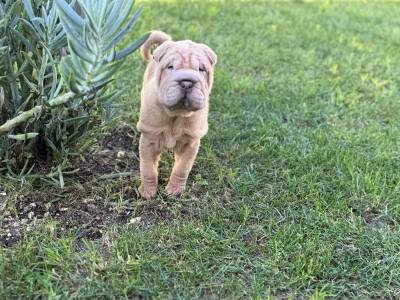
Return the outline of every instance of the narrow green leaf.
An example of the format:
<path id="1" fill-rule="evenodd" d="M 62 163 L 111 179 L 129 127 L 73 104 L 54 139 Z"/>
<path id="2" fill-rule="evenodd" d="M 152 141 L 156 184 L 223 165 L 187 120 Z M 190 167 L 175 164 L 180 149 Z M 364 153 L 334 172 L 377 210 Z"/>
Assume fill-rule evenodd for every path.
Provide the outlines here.
<path id="1" fill-rule="evenodd" d="M 97 97 L 97 102 L 101 103 L 102 102 L 110 101 L 121 96 L 125 91 L 125 90 L 121 89 L 123 90 L 117 90 L 110 93 L 102 96 L 98 98 Z"/>
<path id="2" fill-rule="evenodd" d="M 86 21 L 86 24 L 90 29 L 91 32 L 97 36 L 99 35 L 99 29 L 90 11 L 87 6 L 86 6 L 84 1 L 82 1 L 81 0 L 80 5 L 87 19 L 88 23 Z"/>
<path id="3" fill-rule="evenodd" d="M 82 94 L 77 84 L 74 73 L 70 73 L 70 75 L 68 81 L 68 86 L 71 91 L 78 95 Z"/>
<path id="4" fill-rule="evenodd" d="M 116 45 L 126 34 L 130 32 L 133 27 L 136 23 L 143 10 L 143 6 L 141 6 L 136 12 L 128 23 L 126 27 L 117 34 L 115 38 L 113 38 L 111 43 L 110 44 L 106 49 L 107 50 L 114 45 Z"/>
<path id="5" fill-rule="evenodd" d="M 123 62 L 122 60 L 111 63 L 98 71 L 102 72 L 101 73 L 93 78 L 91 81 L 92 84 L 95 84 L 103 82 L 107 80 L 112 77 L 115 73 L 121 66 Z"/>
<path id="6" fill-rule="evenodd" d="M 45 35 L 42 28 L 41 29 L 40 24 L 42 24 L 44 28 L 43 20 L 42 20 L 34 15 L 34 14 L 30 0 L 23 0 L 24 7 L 34 28 L 38 34 L 43 40 L 45 39 Z"/>
<path id="7" fill-rule="evenodd" d="M 55 0 L 57 7 L 58 11 L 66 18 L 61 18 L 63 19 L 67 19 L 79 27 L 83 27 L 84 23 L 83 19 L 73 10 L 71 6 L 69 6 L 65 0 Z"/>
<path id="8" fill-rule="evenodd" d="M 113 31 L 111 30 L 115 20 L 116 20 L 122 7 L 123 3 L 123 1 L 114 1 L 109 5 L 113 7 L 112 8 L 107 16 L 107 21 L 104 25 L 104 30 L 106 30 L 106 37 L 108 36 L 112 36 L 118 28 Z"/>
<path id="9" fill-rule="evenodd" d="M 89 49 L 85 48 L 81 43 L 77 43 L 76 40 L 74 40 L 70 39 L 69 42 L 70 49 L 73 53 L 81 58 L 86 61 L 93 64 L 95 61 L 95 56 L 91 53 L 89 53 Z"/>
<path id="10" fill-rule="evenodd" d="M 101 82 L 96 83 L 94 87 L 95 91 L 97 91 L 101 89 L 105 86 L 109 84 L 111 82 L 115 80 L 113 79 L 108 79 L 110 80 L 106 80 Z"/>
<path id="11" fill-rule="evenodd" d="M 28 85 L 31 90 L 36 93 L 39 94 L 39 90 L 37 88 L 37 84 L 33 83 L 29 80 L 28 79 L 25 75 L 26 74 L 22 74 L 22 77 L 27 85 Z"/>
<path id="12" fill-rule="evenodd" d="M 65 188 L 64 187 L 64 180 L 61 168 L 62 167 L 58 166 L 59 180 L 61 189 Z"/>
<path id="13" fill-rule="evenodd" d="M 117 53 L 115 59 L 117 60 L 122 59 L 129 55 L 139 48 L 148 38 L 150 34 L 151 33 L 147 33 L 140 38 L 138 39 L 129 46 Z"/>
<path id="14" fill-rule="evenodd" d="M 133 1 L 129 0 L 125 0 L 127 1 L 120 1 L 123 2 L 124 6 L 120 8 L 116 17 L 113 21 L 109 20 L 109 23 L 106 28 L 107 30 L 106 39 L 110 39 L 119 29 L 128 16 L 131 10 L 133 5 Z"/>
<path id="15" fill-rule="evenodd" d="M 32 9 L 31 1 L 29 0 L 23 0 L 24 7 L 30 19 L 33 19 L 35 16 L 33 12 L 33 7 Z"/>
<path id="16" fill-rule="evenodd" d="M 19 39 L 30 51 L 35 52 L 36 52 L 36 50 L 35 46 L 18 31 L 13 28 L 11 28 L 12 33 L 16 36 L 15 37 Z"/>
<path id="17" fill-rule="evenodd" d="M 104 18 L 107 10 L 107 6 L 108 7 L 110 2 L 106 1 L 100 1 L 100 11 L 99 22 L 97 22 L 101 25 L 103 24 Z"/>

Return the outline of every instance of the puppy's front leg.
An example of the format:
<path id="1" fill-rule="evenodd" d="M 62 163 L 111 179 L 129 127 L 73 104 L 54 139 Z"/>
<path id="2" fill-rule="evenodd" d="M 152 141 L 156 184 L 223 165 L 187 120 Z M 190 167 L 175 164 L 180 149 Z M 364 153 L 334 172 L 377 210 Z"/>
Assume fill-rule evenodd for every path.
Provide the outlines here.
<path id="1" fill-rule="evenodd" d="M 156 195 L 158 179 L 158 162 L 160 158 L 161 151 L 156 143 L 152 140 L 146 137 L 142 134 L 140 138 L 139 144 L 140 164 L 141 186 L 140 184 L 139 191 L 141 196 L 147 199 L 153 198 Z"/>
<path id="2" fill-rule="evenodd" d="M 178 195 L 182 192 L 185 187 L 188 176 L 191 170 L 199 148 L 200 144 L 200 139 L 196 139 L 184 144 L 178 144 L 175 148 L 175 163 L 166 189 L 168 193 L 174 195 Z"/>

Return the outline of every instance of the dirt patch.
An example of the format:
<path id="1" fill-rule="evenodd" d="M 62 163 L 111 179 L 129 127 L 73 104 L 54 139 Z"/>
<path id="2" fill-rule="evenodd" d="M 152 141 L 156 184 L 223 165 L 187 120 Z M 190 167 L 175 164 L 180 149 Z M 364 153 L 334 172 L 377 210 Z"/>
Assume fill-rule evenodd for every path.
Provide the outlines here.
<path id="1" fill-rule="evenodd" d="M 101 148 L 94 149 L 84 156 L 84 158 L 76 163 L 76 164 L 80 171 L 76 175 L 81 183 L 89 180 L 94 177 L 112 175 L 118 176 L 116 174 L 138 172 L 139 167 L 138 146 L 139 134 L 135 129 L 126 125 L 124 126 L 120 126 L 115 129 L 102 140 L 104 141 L 99 141 Z"/>
<path id="2" fill-rule="evenodd" d="M 99 188 L 100 183 L 96 181 L 97 187 L 90 187 L 94 184 L 90 181 L 77 190 L 76 186 L 65 189 L 61 194 L 59 190 L 55 188 L 46 189 L 46 192 L 39 191 L 18 195 L 14 209 L 8 210 L 0 221 L 0 245 L 7 247 L 14 245 L 25 235 L 46 222 L 55 221 L 57 234 L 60 235 L 64 232 L 72 230 L 76 233 L 77 245 L 84 239 L 95 240 L 101 238 L 105 229 L 111 225 L 121 225 L 128 224 L 145 228 L 160 223 L 169 222 L 176 219 L 185 219 L 198 218 L 203 201 L 195 196 L 179 198 L 172 198 L 162 193 L 156 200 L 143 200 L 139 196 L 135 185 L 125 183 L 134 179 L 112 181 L 116 191 L 110 190 L 110 184 Z M 125 203 L 120 203 L 115 199 L 109 199 L 113 195 L 123 198 Z"/>
<path id="3" fill-rule="evenodd" d="M 281 300 L 298 299 L 306 299 L 302 297 L 299 297 L 301 298 L 296 297 L 290 289 L 285 289 L 285 288 L 283 289 L 279 289 L 277 290 L 273 293 L 274 297 L 275 298 Z"/>
<path id="4" fill-rule="evenodd" d="M 102 237 L 102 229 L 108 225 L 113 224 L 123 224 L 128 222 L 131 217 L 132 210 L 128 208 L 118 208 L 114 203 L 99 195 L 100 190 L 85 192 L 70 188 L 66 190 L 60 195 L 56 189 L 49 189 L 45 192 L 38 191 L 19 196 L 13 212 L 9 211 L 0 223 L 2 235 L 0 235 L 0 243 L 6 246 L 11 246 L 21 239 L 23 235 L 39 225 L 45 220 L 51 219 L 57 221 L 57 231 L 60 232 L 72 229 L 76 231 L 77 239 L 87 238 L 88 239 L 97 239 Z"/>
<path id="5" fill-rule="evenodd" d="M 120 207 L 110 199 L 116 193 L 126 199 L 138 199 L 138 193 L 135 187 L 135 179 L 138 175 L 139 159 L 137 155 L 138 134 L 134 128 L 125 125 L 116 128 L 99 143 L 100 147 L 89 152 L 82 159 L 76 160 L 72 168 L 79 171 L 64 177 L 70 182 L 64 190 L 52 187 L 41 188 L 38 192 L 30 190 L 15 197 L 15 202 L 12 206 L 0 208 L 0 243 L 4 246 L 11 246 L 20 240 L 25 233 L 42 224 L 44 220 L 51 219 L 57 221 L 57 229 L 59 232 L 72 229 L 76 230 L 78 239 L 86 238 L 95 239 L 102 237 L 102 229 L 111 224 L 121 224 L 129 222 L 132 217 L 133 208 L 124 206 Z M 117 179 L 121 177 L 128 177 L 125 184 L 120 181 L 109 189 L 105 181 Z"/>
<path id="6" fill-rule="evenodd" d="M 388 226 L 391 227 L 397 224 L 396 223 L 396 222 L 387 215 L 383 213 L 381 213 L 385 210 L 380 211 L 379 209 L 375 208 L 368 208 L 368 209 L 363 212 L 362 212 L 361 216 L 364 220 L 367 226 L 373 230 L 378 230 Z"/>
<path id="7" fill-rule="evenodd" d="M 361 218 L 366 226 L 368 226 L 372 230 L 380 230 L 384 228 L 389 228 L 398 225 L 398 223 L 391 215 L 387 213 L 387 207 L 371 206 L 367 207 L 358 208 L 352 207 L 351 210 L 354 215 Z"/>
<path id="8" fill-rule="evenodd" d="M 164 156 L 164 160 L 160 165 L 160 180 L 159 193 L 156 200 L 147 201 L 140 198 L 137 188 L 139 181 L 138 133 L 132 127 L 125 126 L 117 128 L 98 142 L 99 147 L 89 152 L 81 159 L 76 161 L 72 167 L 78 171 L 63 178 L 68 182 L 63 190 L 55 187 L 41 186 L 34 190 L 28 187 L 26 191 L 7 191 L 8 197 L 12 196 L 12 200 L 5 206 L 0 205 L 0 244 L 6 247 L 14 245 L 29 232 L 50 221 L 54 221 L 56 233 L 60 235 L 66 231 L 72 231 L 76 233 L 78 249 L 82 239 L 88 239 L 93 240 L 101 238 L 106 227 L 113 225 L 129 224 L 136 226 L 147 227 L 157 223 L 167 222 L 179 218 L 198 218 L 200 211 L 204 205 L 202 198 L 206 187 L 189 178 L 188 194 L 184 195 L 180 198 L 169 197 L 162 190 L 168 178 L 173 157 L 170 153 Z"/>
<path id="9" fill-rule="evenodd" d="M 121 149 L 127 151 L 132 151 L 138 154 L 138 147 L 139 133 L 132 127 L 127 125 L 123 125 L 116 128 L 108 135 L 104 139 L 102 143 L 102 148 L 112 150 Z"/>

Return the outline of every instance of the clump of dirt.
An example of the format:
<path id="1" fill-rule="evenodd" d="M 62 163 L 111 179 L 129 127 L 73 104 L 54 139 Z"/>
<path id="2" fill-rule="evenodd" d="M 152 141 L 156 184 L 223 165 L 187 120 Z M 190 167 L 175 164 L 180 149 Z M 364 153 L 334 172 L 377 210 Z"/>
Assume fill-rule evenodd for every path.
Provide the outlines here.
<path id="1" fill-rule="evenodd" d="M 102 140 L 104 141 L 99 141 L 101 147 L 93 150 L 86 154 L 83 159 L 77 162 L 77 166 L 80 170 L 76 175 L 79 179 L 81 183 L 87 181 L 95 176 L 108 175 L 121 173 L 138 172 L 139 165 L 138 148 L 138 142 L 139 134 L 135 129 L 126 125 L 124 126 L 120 126 L 115 129 Z"/>
<path id="2" fill-rule="evenodd" d="M 387 207 L 367 206 L 369 207 L 364 207 L 360 208 L 352 207 L 351 210 L 354 215 L 361 218 L 364 221 L 364 225 L 368 226 L 372 230 L 380 230 L 386 227 L 390 227 L 389 228 L 398 224 L 387 212 Z"/>
<path id="3" fill-rule="evenodd" d="M 102 145 L 103 149 L 115 150 L 116 149 L 122 149 L 128 151 L 133 151 L 137 153 L 138 148 L 138 144 L 139 134 L 135 129 L 127 125 L 123 125 L 116 128 L 107 136 L 103 139 Z"/>
<path id="4" fill-rule="evenodd" d="M 378 230 L 388 226 L 390 227 L 395 225 L 395 221 L 391 219 L 381 211 L 375 208 L 369 208 L 361 214 L 361 215 L 365 222 L 370 228 L 374 230 Z"/>

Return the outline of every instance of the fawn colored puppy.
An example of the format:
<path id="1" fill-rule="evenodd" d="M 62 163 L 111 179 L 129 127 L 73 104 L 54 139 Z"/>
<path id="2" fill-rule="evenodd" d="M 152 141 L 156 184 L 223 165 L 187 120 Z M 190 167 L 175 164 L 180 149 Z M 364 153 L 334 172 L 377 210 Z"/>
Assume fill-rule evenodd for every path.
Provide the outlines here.
<path id="1" fill-rule="evenodd" d="M 172 41 L 168 35 L 160 31 L 153 31 L 146 42 L 141 46 L 141 54 L 148 63 L 144 76 L 141 97 L 140 117 L 137 127 L 141 134 L 139 145 L 140 161 L 141 185 L 139 190 L 143 198 L 150 199 L 156 195 L 158 180 L 158 163 L 162 150 L 173 149 L 175 156 L 175 163 L 166 188 L 167 193 L 174 195 L 179 195 L 185 187 L 188 176 L 191 170 L 200 145 L 200 140 L 208 131 L 208 101 L 213 82 L 213 72 L 217 59 L 216 54 L 206 45 L 193 42 L 188 40 L 178 41 Z M 151 57 L 151 47 L 158 45 Z"/>

